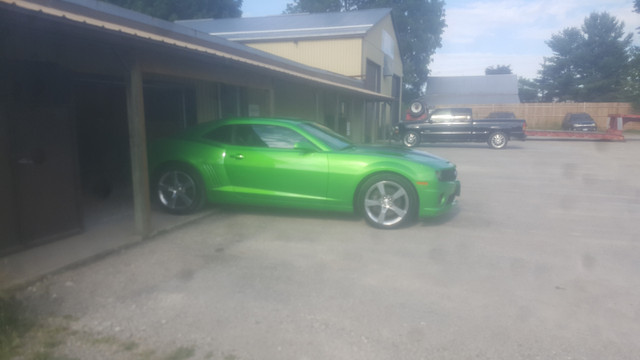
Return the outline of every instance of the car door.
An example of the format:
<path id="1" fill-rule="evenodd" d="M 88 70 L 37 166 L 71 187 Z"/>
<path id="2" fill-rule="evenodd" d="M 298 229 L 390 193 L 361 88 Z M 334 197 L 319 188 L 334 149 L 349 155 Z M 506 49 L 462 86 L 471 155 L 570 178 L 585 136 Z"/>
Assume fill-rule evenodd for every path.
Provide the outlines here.
<path id="1" fill-rule="evenodd" d="M 422 126 L 422 141 L 429 141 L 437 142 L 441 141 L 451 141 L 451 131 L 450 124 L 452 116 L 451 109 L 436 109 L 430 116 L 428 122 Z"/>
<path id="2" fill-rule="evenodd" d="M 235 125 L 233 144 L 227 147 L 224 162 L 225 171 L 235 193 L 246 202 L 262 205 L 294 205 L 306 207 L 321 207 L 326 200 L 328 171 L 327 153 L 311 150 L 314 146 L 301 134 L 294 129 L 278 125 L 254 124 Z M 308 144 L 301 149 L 299 143 Z"/>

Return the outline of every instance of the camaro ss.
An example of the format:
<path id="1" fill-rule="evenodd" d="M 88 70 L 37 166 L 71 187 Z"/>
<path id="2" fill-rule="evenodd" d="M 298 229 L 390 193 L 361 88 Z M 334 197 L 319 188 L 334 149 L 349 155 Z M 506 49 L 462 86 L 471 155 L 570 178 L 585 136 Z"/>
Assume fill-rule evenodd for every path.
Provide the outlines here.
<path id="1" fill-rule="evenodd" d="M 256 118 L 242 118 L 202 123 L 171 137 L 153 141 L 149 149 L 149 162 L 152 196 L 163 209 L 171 213 L 183 214 L 197 211 L 205 202 L 298 208 L 316 210 L 361 213 L 371 226 L 386 229 L 396 228 L 410 222 L 418 217 L 435 216 L 445 213 L 455 205 L 460 188 L 455 165 L 446 160 L 422 151 L 400 147 L 364 146 L 358 145 L 318 123 L 296 120 Z"/>

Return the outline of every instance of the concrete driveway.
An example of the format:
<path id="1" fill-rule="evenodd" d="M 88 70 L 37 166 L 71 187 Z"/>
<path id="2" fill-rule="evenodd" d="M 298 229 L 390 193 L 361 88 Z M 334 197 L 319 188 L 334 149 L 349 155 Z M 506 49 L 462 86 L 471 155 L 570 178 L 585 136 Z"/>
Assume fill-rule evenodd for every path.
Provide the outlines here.
<path id="1" fill-rule="evenodd" d="M 18 294 L 42 320 L 45 327 L 58 328 L 58 343 L 47 350 L 56 355 L 82 359 L 377 359 L 638 359 L 640 346 L 640 139 L 619 143 L 576 141 L 541 141 L 511 142 L 506 150 L 491 150 L 484 144 L 435 145 L 421 148 L 457 162 L 462 189 L 458 210 L 443 218 L 428 220 L 400 230 L 383 231 L 370 228 L 359 218 L 332 215 L 223 208 L 215 215 L 115 255 L 37 283 Z M 32 351 L 43 345 L 31 334 Z"/>

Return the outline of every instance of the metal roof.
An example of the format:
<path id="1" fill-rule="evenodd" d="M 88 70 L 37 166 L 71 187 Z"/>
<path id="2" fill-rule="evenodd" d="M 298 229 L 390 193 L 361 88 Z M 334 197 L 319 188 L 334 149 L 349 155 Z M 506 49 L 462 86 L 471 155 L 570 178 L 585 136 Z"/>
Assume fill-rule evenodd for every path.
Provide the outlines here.
<path id="1" fill-rule="evenodd" d="M 261 41 L 283 39 L 322 38 L 327 37 L 364 36 L 371 28 L 385 17 L 390 14 L 391 9 L 383 8 L 347 12 L 290 14 L 273 16 L 223 19 L 204 19 L 175 21 L 177 23 L 211 35 L 220 36 L 232 41 Z"/>
<path id="2" fill-rule="evenodd" d="M 364 89 L 364 82 L 359 80 L 311 67 L 218 37 L 199 32 L 193 29 L 99 1 L 89 0 L 0 0 L 0 10 L 28 12 L 40 16 L 48 17 L 61 22 L 93 27 L 106 33 L 127 35 L 163 46 L 173 46 L 177 51 L 196 52 L 216 58 L 222 58 L 263 70 L 268 73 L 285 75 L 323 85 L 329 86 L 359 94 L 369 99 L 389 101 L 393 99 L 385 95 Z"/>
<path id="3" fill-rule="evenodd" d="M 517 75 L 509 74 L 502 75 L 470 76 L 446 77 L 429 77 L 427 81 L 427 86 L 426 93 L 423 99 L 428 106 L 446 105 L 473 104 L 515 104 L 520 103 L 518 92 L 518 84 Z"/>

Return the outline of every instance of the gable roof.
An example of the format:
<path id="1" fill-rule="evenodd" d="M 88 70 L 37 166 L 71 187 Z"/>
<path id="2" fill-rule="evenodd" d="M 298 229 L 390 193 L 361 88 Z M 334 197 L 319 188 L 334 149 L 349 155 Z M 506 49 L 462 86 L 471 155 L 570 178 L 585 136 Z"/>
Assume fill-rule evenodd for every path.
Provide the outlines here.
<path id="1" fill-rule="evenodd" d="M 385 101 L 393 99 L 388 96 L 365 89 L 362 81 L 308 66 L 218 37 L 208 35 L 186 27 L 96 0 L 0 0 L 0 11 L 31 13 L 37 16 L 48 18 L 65 25 L 96 29 L 106 34 L 125 37 L 157 46 L 172 48 L 176 53 L 185 54 L 198 53 L 217 61 L 222 59 L 254 69 L 259 69 L 269 74 L 283 76 L 347 91 L 371 99 Z"/>
<path id="2" fill-rule="evenodd" d="M 232 41 L 259 41 L 289 39 L 338 37 L 353 36 L 363 36 L 376 24 L 390 13 L 392 9 L 384 8 L 346 12 L 290 14 L 273 16 L 223 19 L 205 19 L 176 21 L 176 23 L 212 35 L 219 36 Z"/>
<path id="3" fill-rule="evenodd" d="M 429 77 L 427 81 L 427 86 L 426 93 L 423 99 L 428 106 L 445 105 L 474 104 L 513 104 L 520 103 L 518 92 L 518 86 L 517 75 L 511 74 L 505 74 L 502 75 L 468 76 L 446 77 Z"/>

